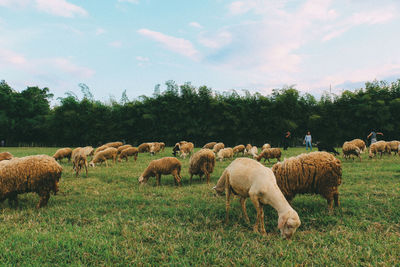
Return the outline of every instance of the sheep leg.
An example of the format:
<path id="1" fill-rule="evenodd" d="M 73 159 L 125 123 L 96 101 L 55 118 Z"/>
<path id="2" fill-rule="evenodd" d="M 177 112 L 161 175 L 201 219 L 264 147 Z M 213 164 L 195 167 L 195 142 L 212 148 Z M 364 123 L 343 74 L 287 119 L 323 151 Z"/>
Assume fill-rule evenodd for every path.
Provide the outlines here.
<path id="1" fill-rule="evenodd" d="M 138 157 L 136 153 L 134 156 L 134 161 L 136 162 L 137 161 L 137 157 Z"/>
<path id="2" fill-rule="evenodd" d="M 260 211 L 261 213 L 260 220 L 261 234 L 265 235 L 267 234 L 266 231 L 265 227 L 264 214 L 263 204 L 261 202 L 260 204 Z"/>
<path id="3" fill-rule="evenodd" d="M 160 182 L 161 176 L 160 174 L 156 174 L 156 180 L 157 186 L 160 186 Z"/>
<path id="4" fill-rule="evenodd" d="M 225 222 L 227 225 L 229 221 L 229 217 L 230 201 L 231 191 L 230 187 L 228 183 L 226 183 L 226 217 Z"/>
<path id="5" fill-rule="evenodd" d="M 192 180 L 193 174 L 191 174 L 190 177 L 190 184 L 192 184 Z"/>
<path id="6" fill-rule="evenodd" d="M 250 221 L 247 213 L 246 206 L 246 198 L 242 197 L 241 196 L 240 201 L 241 205 L 244 217 L 244 218 L 249 225 L 250 223 Z"/>
<path id="7" fill-rule="evenodd" d="M 201 173 L 201 177 L 204 173 L 207 178 L 207 184 L 209 184 L 210 180 L 210 175 L 204 165 L 201 167 L 201 169 L 203 173 L 202 175 Z"/>
<path id="8" fill-rule="evenodd" d="M 50 197 L 50 196 L 49 192 L 40 192 L 39 194 L 40 198 L 39 202 L 36 207 L 38 209 L 44 206 L 46 206 Z"/>
<path id="9" fill-rule="evenodd" d="M 335 192 L 333 196 L 334 198 L 334 202 L 336 207 L 339 207 L 340 205 L 339 197 L 339 193 L 337 191 L 336 194 Z"/>
<path id="10" fill-rule="evenodd" d="M 85 165 L 86 177 L 88 177 L 88 163 L 89 162 L 85 161 L 85 164 L 84 167 Z"/>
<path id="11" fill-rule="evenodd" d="M 260 204 L 258 197 L 255 195 L 251 195 L 250 198 L 253 203 L 255 207 L 257 212 L 257 216 L 255 224 L 253 227 L 253 231 L 257 233 L 259 232 L 259 224 L 261 220 L 261 215 L 262 215 L 261 211 Z"/>

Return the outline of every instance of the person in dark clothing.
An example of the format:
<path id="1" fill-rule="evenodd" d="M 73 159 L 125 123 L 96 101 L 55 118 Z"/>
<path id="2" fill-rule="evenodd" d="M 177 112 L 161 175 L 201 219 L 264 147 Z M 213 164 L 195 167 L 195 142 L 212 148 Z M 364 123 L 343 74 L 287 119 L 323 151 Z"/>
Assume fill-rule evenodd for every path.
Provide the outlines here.
<path id="1" fill-rule="evenodd" d="M 290 131 L 287 131 L 284 136 L 283 145 L 284 150 L 287 150 L 289 146 L 289 141 L 291 137 L 291 135 Z"/>

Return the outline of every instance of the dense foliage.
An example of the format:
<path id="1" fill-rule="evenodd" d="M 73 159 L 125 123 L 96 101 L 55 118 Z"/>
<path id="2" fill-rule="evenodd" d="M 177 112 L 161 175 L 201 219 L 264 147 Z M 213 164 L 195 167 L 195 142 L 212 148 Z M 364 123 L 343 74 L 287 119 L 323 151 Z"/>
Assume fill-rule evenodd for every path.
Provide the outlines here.
<path id="1" fill-rule="evenodd" d="M 264 96 L 258 93 L 241 95 L 234 91 L 227 93 L 217 93 L 205 86 L 197 88 L 188 83 L 179 86 L 173 81 L 166 81 L 166 90 L 161 92 L 157 86 L 152 97 L 142 96 L 131 102 L 124 93 L 120 102 L 112 101 L 105 103 L 94 100 L 87 85 L 80 84 L 84 97 L 80 99 L 72 93 L 67 93 L 65 98 L 60 98 L 57 106 L 51 107 L 50 100 L 53 96 L 47 88 L 29 87 L 19 93 L 4 81 L 0 81 L 0 140 L 6 140 L 6 145 L 41 145 L 74 146 L 90 144 L 96 145 L 113 140 L 123 140 L 135 145 L 145 141 L 163 141 L 170 145 L 179 140 L 189 140 L 200 146 L 209 141 L 222 141 L 229 145 L 244 143 L 260 144 L 268 142 L 276 146 L 281 144 L 284 133 L 289 129 L 292 133 L 292 145 L 300 144 L 307 130 L 311 131 L 314 142 L 318 140 L 335 144 L 340 144 L 345 140 L 356 138 L 365 138 L 372 129 L 383 131 L 385 140 L 398 139 L 397 131 L 400 127 L 400 80 L 390 84 L 381 81 L 367 82 L 365 88 L 354 91 L 345 91 L 340 95 L 324 94 L 318 101 L 311 94 L 303 94 L 291 87 L 274 90 L 270 96 Z"/>

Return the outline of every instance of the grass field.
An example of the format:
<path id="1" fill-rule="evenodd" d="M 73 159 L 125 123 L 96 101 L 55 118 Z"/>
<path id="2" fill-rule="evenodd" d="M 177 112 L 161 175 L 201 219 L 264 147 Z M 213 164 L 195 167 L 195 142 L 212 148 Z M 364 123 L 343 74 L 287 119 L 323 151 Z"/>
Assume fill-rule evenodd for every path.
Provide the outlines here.
<path id="1" fill-rule="evenodd" d="M 342 160 L 343 178 L 340 188 L 341 207 L 330 214 L 325 200 L 321 196 L 309 195 L 298 195 L 292 203 L 303 223 L 291 240 L 282 239 L 277 228 L 277 213 L 269 206 L 265 207 L 266 228 L 268 235 L 264 236 L 253 233 L 251 225 L 247 225 L 241 215 L 240 205 L 237 199 L 232 201 L 229 224 L 225 226 L 225 198 L 215 196 L 212 188 L 224 169 L 232 161 L 218 162 L 209 186 L 195 177 L 192 185 L 188 184 L 188 159 L 182 161 L 183 187 L 174 187 L 173 176 L 162 176 L 160 187 L 156 187 L 154 177 L 144 186 L 139 186 L 137 179 L 150 160 L 170 155 L 172 148 L 166 148 L 165 152 L 155 156 L 140 154 L 136 163 L 132 160 L 110 167 L 102 166 L 90 169 L 88 179 L 84 175 L 76 179 L 72 172 L 72 164 L 64 162 L 59 195 L 51 196 L 48 206 L 39 210 L 34 209 L 39 199 L 35 194 L 20 194 L 19 209 L 9 208 L 7 201 L 0 204 L 0 263 L 16 265 L 63 265 L 67 264 L 80 265 L 250 265 L 258 266 L 287 265 L 400 265 L 400 156 L 369 160 L 364 153 L 362 162 Z M 9 151 L 18 157 L 35 154 L 53 154 L 56 148 L 8 148 L 0 151 Z M 304 148 L 292 148 L 283 152 L 283 158 L 304 152 Z M 247 201 L 248 213 L 253 225 L 256 214 L 251 201 Z"/>

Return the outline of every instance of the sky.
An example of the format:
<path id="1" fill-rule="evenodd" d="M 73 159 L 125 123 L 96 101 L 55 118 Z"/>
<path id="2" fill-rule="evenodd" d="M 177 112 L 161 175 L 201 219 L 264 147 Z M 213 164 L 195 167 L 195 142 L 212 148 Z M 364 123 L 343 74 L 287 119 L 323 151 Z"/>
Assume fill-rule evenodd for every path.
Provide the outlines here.
<path id="1" fill-rule="evenodd" d="M 85 83 L 97 99 L 104 100 L 111 98 L 119 100 L 124 89 L 131 100 L 143 95 L 151 96 L 156 84 L 163 84 L 169 79 L 181 84 L 189 82 L 196 86 L 205 85 L 219 92 L 243 89 L 268 95 L 273 89 L 293 85 L 302 92 L 319 96 L 331 88 L 334 93 L 361 88 L 366 81 L 380 80 L 395 81 L 400 77 L 400 0 L 242 0 L 238 1 L 218 0 L 187 1 L 183 0 L 0 0 L 0 80 L 4 80 L 13 88 L 20 91 L 30 86 L 48 87 L 55 97 L 61 97 L 69 90 L 81 96 L 78 84 Z"/>

